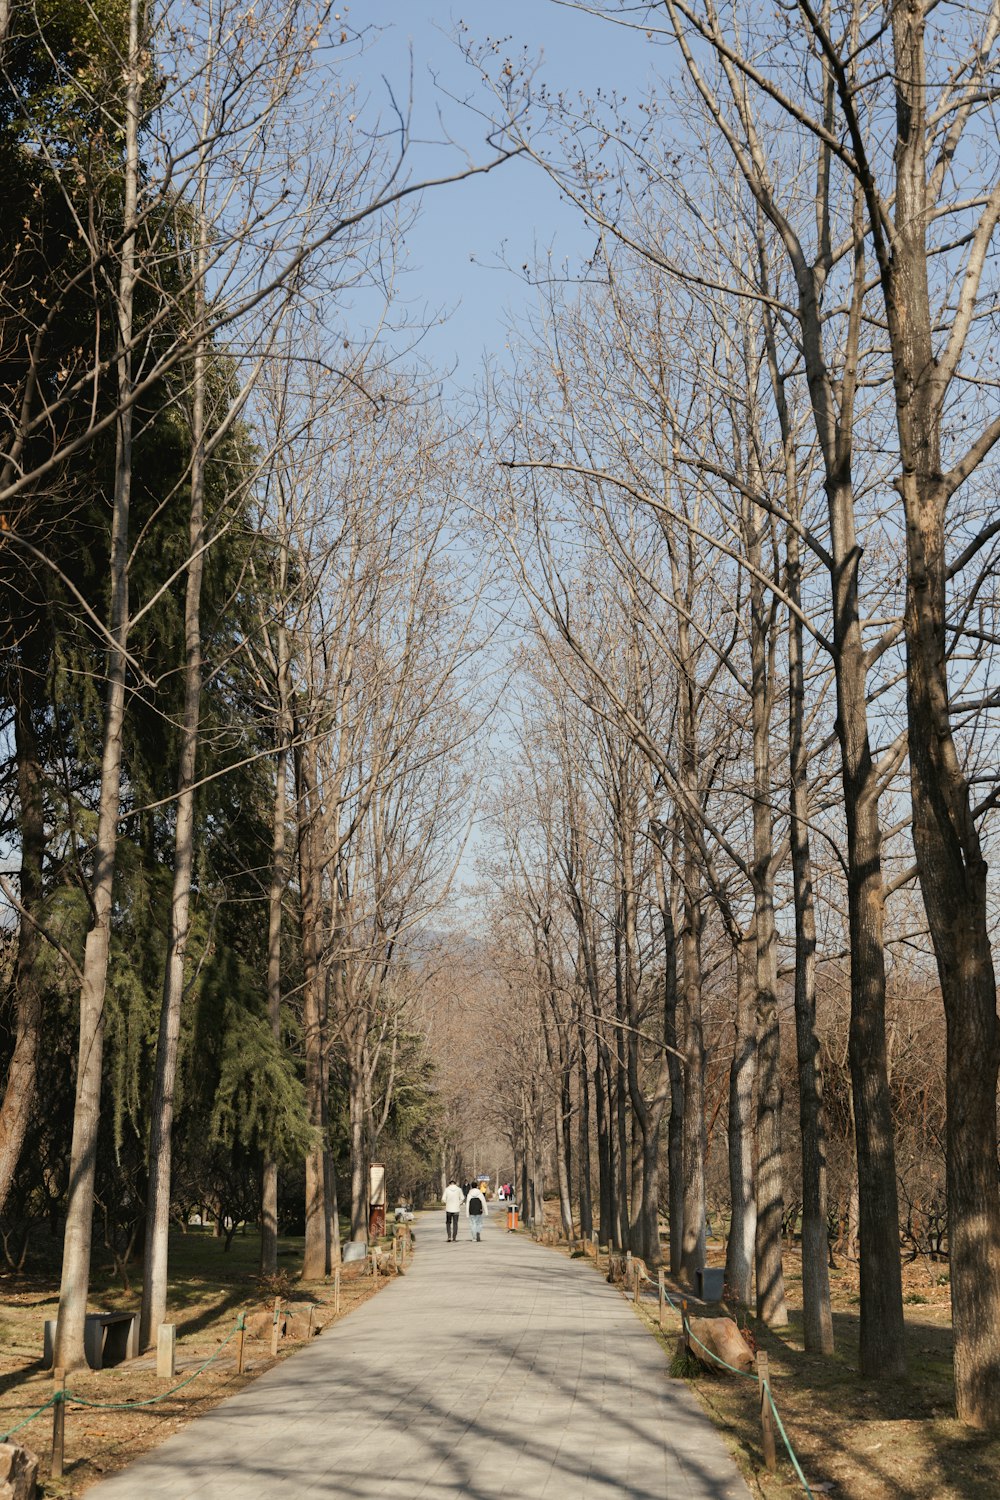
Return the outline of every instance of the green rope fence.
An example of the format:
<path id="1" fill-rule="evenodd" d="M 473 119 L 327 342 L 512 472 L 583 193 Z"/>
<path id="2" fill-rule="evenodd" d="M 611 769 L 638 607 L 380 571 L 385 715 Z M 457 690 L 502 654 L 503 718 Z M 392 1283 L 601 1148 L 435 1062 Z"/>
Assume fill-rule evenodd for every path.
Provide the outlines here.
<path id="1" fill-rule="evenodd" d="M 190 1375 L 169 1390 L 148 1398 L 120 1403 L 90 1401 L 67 1390 L 63 1399 L 72 1400 L 75 1404 L 92 1409 L 119 1410 L 128 1410 L 148 1407 L 168 1399 L 193 1382 L 210 1365 L 214 1362 L 243 1326 L 243 1313 L 237 1317 L 235 1326 L 214 1352 Z"/>
<path id="2" fill-rule="evenodd" d="M 805 1493 L 811 1500 L 815 1499 L 775 1404 L 769 1380 L 761 1381 L 756 1371 L 752 1372 L 737 1369 L 703 1343 L 693 1331 L 684 1309 L 677 1306 L 664 1286 L 662 1290 L 665 1301 L 680 1316 L 686 1342 L 691 1340 L 714 1361 L 735 1375 L 750 1379 L 756 1384 L 762 1385 L 779 1433 L 785 1446 L 794 1471 Z M 654 1281 L 645 1273 L 640 1273 L 643 1280 L 660 1292 L 660 1283 Z"/>
<path id="3" fill-rule="evenodd" d="M 12 1435 L 27 1425 L 44 1412 L 59 1403 L 63 1398 L 62 1391 L 56 1393 L 39 1408 L 0 1436 L 0 1442 L 7 1442 Z"/>
<path id="4" fill-rule="evenodd" d="M 41 1406 L 0 1436 L 0 1442 L 5 1442 L 14 1434 L 51 1408 L 61 1403 L 71 1403 L 91 1409 L 117 1410 L 122 1411 L 152 1406 L 170 1398 L 197 1379 L 219 1356 L 230 1342 L 246 1326 L 243 1312 L 237 1316 L 235 1326 L 219 1346 L 194 1372 L 172 1388 L 148 1398 L 125 1402 L 97 1402 L 86 1399 L 67 1388 L 57 1391 Z"/>

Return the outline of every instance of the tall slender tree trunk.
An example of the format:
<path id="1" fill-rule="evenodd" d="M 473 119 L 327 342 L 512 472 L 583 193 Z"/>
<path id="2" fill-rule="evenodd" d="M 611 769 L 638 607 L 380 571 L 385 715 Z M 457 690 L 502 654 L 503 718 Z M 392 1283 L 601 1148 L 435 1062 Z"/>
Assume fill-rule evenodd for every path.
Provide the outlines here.
<path id="1" fill-rule="evenodd" d="M 573 1226 L 570 1181 L 566 1151 L 566 1134 L 562 1117 L 562 1102 L 559 1096 L 554 1105 L 554 1134 L 561 1227 L 565 1238 L 573 1239 Z"/>
<path id="2" fill-rule="evenodd" d="M 278 623 L 275 652 L 277 703 L 277 741 L 272 822 L 271 873 L 268 897 L 267 1001 L 269 1022 L 276 1045 L 281 1043 L 282 939 L 282 909 L 287 878 L 286 865 L 286 836 L 288 761 L 288 649 L 285 625 L 282 618 Z M 273 1147 L 267 1145 L 263 1159 L 260 1246 L 260 1270 L 265 1276 L 277 1273 L 279 1168 Z M 279 599 L 284 600 L 287 577 L 287 545 L 283 542 L 279 567 Z"/>
<path id="3" fill-rule="evenodd" d="M 795 273 L 804 363 L 817 436 L 822 450 L 830 539 L 834 666 L 837 697 L 837 725 L 847 838 L 849 944 L 851 956 L 851 1010 L 849 1054 L 855 1110 L 855 1136 L 859 1184 L 861 1309 L 859 1351 L 863 1375 L 895 1378 L 906 1371 L 894 1144 L 885 1041 L 884 887 L 882 874 L 877 775 L 871 753 L 867 719 L 866 660 L 860 619 L 858 574 L 861 554 L 856 532 L 853 486 L 853 427 L 863 306 L 866 293 L 865 238 L 860 185 L 853 205 L 853 279 L 842 374 L 836 383 L 827 366 L 819 276 L 797 253 L 791 255 Z M 785 442 L 787 467 L 791 436 L 775 354 L 769 310 L 764 310 L 770 362 Z M 767 291 L 766 258 L 761 237 L 762 288 Z"/>
<path id="4" fill-rule="evenodd" d="M 140 1313 L 139 1348 L 146 1351 L 155 1340 L 157 1327 L 166 1320 L 174 1102 L 195 850 L 195 786 L 202 684 L 202 653 L 200 608 L 204 563 L 206 348 L 200 340 L 195 349 L 192 391 L 191 428 L 192 451 L 188 565 L 185 594 L 184 632 L 185 640 L 184 697 L 175 816 L 173 887 L 150 1116 L 143 1292 Z M 196 292 L 196 318 L 202 323 L 205 266 L 204 209 L 202 205 Z"/>
<path id="5" fill-rule="evenodd" d="M 348 1081 L 349 1103 L 351 1201 L 351 1239 L 366 1241 L 368 1237 L 368 1200 L 366 1162 L 366 1126 L 363 1058 L 355 1045 L 350 1052 Z"/>
<path id="6" fill-rule="evenodd" d="M 545 1224 L 544 1190 L 545 1186 L 545 1171 L 544 1090 L 537 1070 L 533 1082 L 532 1159 L 532 1195 L 533 1217 L 538 1227 Z"/>
<path id="7" fill-rule="evenodd" d="M 560 1124 L 563 1137 L 563 1150 L 566 1173 L 566 1191 L 562 1209 L 564 1229 L 568 1239 L 574 1239 L 574 1225 L 572 1209 L 572 1191 L 574 1178 L 573 1135 L 572 1129 L 573 1119 L 571 1080 L 571 1063 L 568 1058 L 564 1061 L 560 1095 Z"/>
<path id="8" fill-rule="evenodd" d="M 828 1194 L 823 1080 L 816 1024 L 816 930 L 809 825 L 808 754 L 805 742 L 804 719 L 805 695 L 802 621 L 793 610 L 789 616 L 788 657 L 789 685 L 790 839 L 796 938 L 794 993 L 800 1117 L 802 1196 L 802 1257 L 804 1341 L 807 1352 L 833 1354 L 834 1344 L 829 1278 Z M 786 588 L 794 605 L 799 605 L 801 569 L 798 532 L 790 526 L 787 535 Z M 798 494 L 793 482 L 788 493 Z"/>
<path id="9" fill-rule="evenodd" d="M 757 1317 L 773 1327 L 788 1324 L 784 1287 L 782 1230 L 784 1217 L 782 1137 L 783 1092 L 777 983 L 777 937 L 774 907 L 775 866 L 771 804 L 771 675 L 768 652 L 773 648 L 770 617 L 763 581 L 763 555 L 760 517 L 748 504 L 744 522 L 747 554 L 753 568 L 750 583 L 751 714 L 752 724 L 754 795 L 752 814 L 754 921 L 756 968 L 757 1066 L 758 1103 L 756 1129 L 757 1158 L 755 1167 L 756 1219 L 755 1263 Z"/>
<path id="10" fill-rule="evenodd" d="M 319 960 L 321 914 L 318 797 L 315 744 L 308 732 L 295 757 L 299 819 L 299 870 L 301 898 L 303 985 L 303 1032 L 307 1118 L 314 1134 L 305 1156 L 305 1239 L 302 1273 L 303 1280 L 320 1280 L 328 1269 L 327 1220 L 325 1199 L 323 1066 L 322 981 Z"/>
<path id="11" fill-rule="evenodd" d="M 676 1278 L 681 1274 L 684 1227 L 685 1186 L 686 1178 L 684 1166 L 684 1123 L 686 1116 L 684 1097 L 684 1067 L 679 1053 L 684 1039 L 678 1026 L 679 991 L 676 979 L 676 958 L 674 958 L 674 982 L 667 987 L 665 1024 L 665 1040 L 668 1050 L 670 1093 L 667 1135 L 669 1214 L 669 1262 L 671 1275 Z"/>
<path id="12" fill-rule="evenodd" d="M 615 1176 L 617 1192 L 616 1216 L 617 1228 L 616 1244 L 621 1250 L 628 1249 L 630 1242 L 630 1162 L 628 1132 L 628 1107 L 626 1067 L 624 1059 L 624 1034 L 620 1024 L 615 1031 L 617 1053 L 615 1071 L 616 1170 Z"/>
<path id="13" fill-rule="evenodd" d="M 859 1195 L 860 1289 L 860 1362 L 863 1375 L 901 1375 L 905 1369 L 905 1355 L 893 1123 L 888 1079 L 885 1028 L 884 888 L 882 876 L 877 774 L 871 756 L 867 725 L 864 653 L 857 604 L 857 549 L 850 494 L 833 495 L 830 508 L 834 519 L 834 604 L 837 702 L 848 851 L 848 908 L 851 954 L 851 1008 L 849 1054 L 854 1104 Z"/>
<path id="14" fill-rule="evenodd" d="M 287 591 L 289 554 L 287 513 L 283 507 L 278 563 L 277 592 L 281 613 L 277 624 L 274 659 L 277 702 L 275 773 L 272 821 L 271 871 L 268 898 L 267 1007 L 272 1035 L 278 1048 L 281 1044 L 282 942 L 282 908 L 287 881 L 286 842 L 289 748 L 291 729 L 289 706 L 289 657 L 287 633 L 283 611 Z M 265 1148 L 262 1170 L 260 1246 L 260 1270 L 263 1275 L 275 1275 L 277 1271 L 279 1165 L 273 1148 L 269 1143 Z"/>
<path id="15" fill-rule="evenodd" d="M 90 889 L 91 919 L 85 945 L 80 1001 L 79 1049 L 59 1306 L 53 1356 L 54 1365 L 70 1371 L 84 1364 L 84 1329 L 89 1285 L 97 1142 L 99 1128 L 104 1031 L 104 1005 L 111 935 L 111 913 L 119 812 L 128 628 L 128 533 L 132 472 L 132 370 L 133 306 L 136 277 L 136 210 L 138 189 L 143 7 L 140 0 L 129 0 L 129 52 L 126 69 L 123 235 L 118 288 L 118 397 L 121 407 L 117 423 L 110 559 L 110 633 L 115 644 L 109 649 L 97 828 Z"/>
<path id="16" fill-rule="evenodd" d="M 24 661 L 27 645 L 22 642 L 20 663 L 14 686 L 14 735 L 20 827 L 19 899 L 24 913 L 20 916 L 14 975 L 15 1024 L 14 1041 L 0 1113 L 0 1217 L 3 1212 L 17 1168 L 34 1103 L 42 1023 L 42 995 L 37 965 L 42 938 L 35 923 L 41 920 L 44 891 L 44 859 L 46 844 L 44 820 L 43 774 L 34 723 L 32 694 L 25 680 L 30 670 Z"/>
<path id="17" fill-rule="evenodd" d="M 607 1104 L 608 1098 L 607 1076 L 604 1058 L 605 1049 L 599 1036 L 595 1048 L 594 1092 L 596 1135 L 598 1158 L 598 1208 L 599 1212 L 598 1235 L 600 1245 L 607 1248 L 613 1241 L 613 1165 L 611 1136 Z"/>
<path id="18" fill-rule="evenodd" d="M 325 1183 L 328 1219 L 328 1272 L 341 1263 L 342 1255 L 339 1210 L 339 1196 L 335 1156 L 332 1151 L 326 1151 L 324 1155 Z"/>
<path id="19" fill-rule="evenodd" d="M 854 1102 L 859 1193 L 859 1234 L 861 1269 L 861 1366 L 864 1374 L 901 1374 L 905 1367 L 893 1125 L 888 1082 L 885 1035 L 884 911 L 876 782 L 866 735 L 861 746 L 854 745 L 859 702 L 844 673 L 838 674 L 839 718 L 844 749 L 845 811 L 848 829 L 849 922 L 852 936 L 851 1011 L 849 1052 Z"/>
<path id="20" fill-rule="evenodd" d="M 752 933 L 736 952 L 737 988 L 734 1047 L 729 1077 L 728 1150 L 731 1220 L 727 1248 L 725 1279 L 729 1295 L 745 1308 L 752 1305 L 757 1214 L 753 1167 L 754 1151 L 752 1117 L 756 1061 L 755 987 L 753 977 L 756 943 Z"/>
<path id="21" fill-rule="evenodd" d="M 581 1013 L 577 1025 L 578 1053 L 577 1065 L 579 1081 L 578 1089 L 579 1099 L 577 1160 L 580 1227 L 582 1239 L 590 1241 L 593 1231 L 592 1177 L 589 1062 L 586 1035 Z"/>
<path id="22" fill-rule="evenodd" d="M 903 0 L 891 10 L 896 71 L 895 226 L 892 253 L 883 248 L 880 265 L 892 351 L 901 472 L 898 482 L 906 525 L 907 714 L 915 851 L 920 885 L 935 953 L 946 1019 L 946 1162 L 956 1404 L 959 1419 L 978 1427 L 1000 1427 L 1000 1202 L 996 1134 L 1000 1026 L 991 939 L 987 868 L 963 760 L 954 738 L 948 676 L 948 611 L 947 506 L 962 475 L 946 481 L 942 471 L 942 431 L 957 354 L 936 351 L 928 269 L 928 149 L 937 154 L 936 131 L 928 122 L 925 30 L 929 8 L 922 0 Z M 987 208 L 982 219 L 992 238 L 971 248 L 962 296 L 973 296 L 991 255 L 995 218 Z M 951 335 L 958 333 L 964 310 L 960 298 Z"/>
<path id="23" fill-rule="evenodd" d="M 705 1263 L 706 1237 L 706 1208 L 705 1175 L 706 1138 L 704 1083 L 705 1056 L 702 1013 L 702 983 L 700 949 L 700 893 L 693 833 L 685 827 L 683 861 L 684 909 L 681 946 L 684 1031 L 684 1092 L 683 1147 L 684 1178 L 683 1233 L 681 1245 L 681 1271 L 691 1285 L 695 1285 L 696 1273 Z"/>
<path id="24" fill-rule="evenodd" d="M 956 1409 L 960 1420 L 977 1427 L 1000 1427 L 1000 1188 L 998 1184 L 996 1137 L 997 1084 L 1000 1053 L 996 982 L 989 933 L 987 869 L 970 801 L 968 785 L 952 735 L 948 708 L 943 577 L 927 584 L 932 573 L 943 574 L 944 542 L 940 519 L 926 506 L 908 525 L 908 549 L 912 556 L 907 593 L 908 671 L 907 693 L 914 837 L 921 888 L 937 962 L 946 1018 L 946 1157 L 952 1313 L 955 1338 Z"/>

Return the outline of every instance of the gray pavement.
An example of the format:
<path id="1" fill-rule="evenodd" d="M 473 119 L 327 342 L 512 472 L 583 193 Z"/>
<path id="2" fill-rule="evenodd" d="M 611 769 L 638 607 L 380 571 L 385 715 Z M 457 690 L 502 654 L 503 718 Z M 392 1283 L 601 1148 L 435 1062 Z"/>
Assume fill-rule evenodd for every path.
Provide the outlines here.
<path id="1" fill-rule="evenodd" d="M 612 1500 L 748 1500 L 749 1494 L 720 1438 L 683 1382 L 669 1379 L 663 1350 L 643 1328 L 625 1300 L 589 1267 L 505 1231 L 499 1214 L 489 1220 L 481 1243 L 470 1243 L 464 1214 L 458 1243 L 446 1244 L 443 1213 L 418 1218 L 416 1255 L 406 1276 L 239 1393 L 180 1431 L 124 1472 L 88 1490 L 88 1500 L 328 1500 L 331 1496 L 371 1500 L 440 1500 L 461 1495 L 478 1500 Z"/>

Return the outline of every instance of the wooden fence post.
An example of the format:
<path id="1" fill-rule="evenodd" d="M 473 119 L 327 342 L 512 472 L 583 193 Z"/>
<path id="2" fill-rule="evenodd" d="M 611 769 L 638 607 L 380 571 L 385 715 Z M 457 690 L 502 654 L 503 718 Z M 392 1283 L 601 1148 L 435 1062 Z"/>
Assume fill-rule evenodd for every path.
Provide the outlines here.
<path id="1" fill-rule="evenodd" d="M 661 1268 L 658 1273 L 658 1321 L 661 1332 L 664 1326 L 666 1301 L 664 1272 Z"/>
<path id="2" fill-rule="evenodd" d="M 776 1468 L 776 1456 L 775 1433 L 770 1397 L 768 1357 L 765 1352 L 759 1350 L 756 1360 L 759 1387 L 763 1453 L 767 1469 L 773 1473 Z"/>
<path id="3" fill-rule="evenodd" d="M 307 1330 L 306 1338 L 309 1342 L 313 1335 L 313 1329 L 315 1308 L 314 1304 L 310 1303 L 307 1324 Z"/>
<path id="4" fill-rule="evenodd" d="M 335 1304 L 334 1306 L 335 1316 L 339 1317 L 341 1309 L 341 1269 L 339 1264 L 335 1267 L 334 1282 L 334 1290 Z"/>
<path id="5" fill-rule="evenodd" d="M 636 1306 L 640 1304 L 641 1286 L 641 1273 L 638 1265 L 633 1264 L 633 1301 Z"/>
<path id="6" fill-rule="evenodd" d="M 272 1357 L 276 1357 L 278 1352 L 280 1307 L 281 1301 L 280 1297 L 275 1297 L 274 1302 L 271 1344 L 271 1353 Z"/>
<path id="7" fill-rule="evenodd" d="M 245 1315 L 242 1311 L 239 1315 L 237 1338 L 237 1374 L 244 1374 L 245 1325 Z"/>
<path id="8" fill-rule="evenodd" d="M 50 1472 L 52 1478 L 61 1478 L 64 1471 L 65 1407 L 65 1372 L 63 1368 L 56 1368 L 53 1373 L 56 1384 L 56 1400 L 53 1410 L 53 1427 Z"/>
<path id="9" fill-rule="evenodd" d="M 687 1311 L 688 1305 L 686 1299 L 682 1299 L 681 1306 L 682 1324 L 683 1342 L 685 1355 L 690 1356 L 690 1344 Z"/>

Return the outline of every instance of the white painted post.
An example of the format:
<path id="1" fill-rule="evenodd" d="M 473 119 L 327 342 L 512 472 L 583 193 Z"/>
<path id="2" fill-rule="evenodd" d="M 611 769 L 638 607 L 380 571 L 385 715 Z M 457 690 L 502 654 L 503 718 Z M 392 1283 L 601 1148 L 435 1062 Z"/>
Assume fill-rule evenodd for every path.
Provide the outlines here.
<path id="1" fill-rule="evenodd" d="M 157 1361 L 156 1372 L 158 1378 L 174 1378 L 176 1371 L 176 1325 L 168 1323 L 159 1324 L 157 1338 Z"/>

